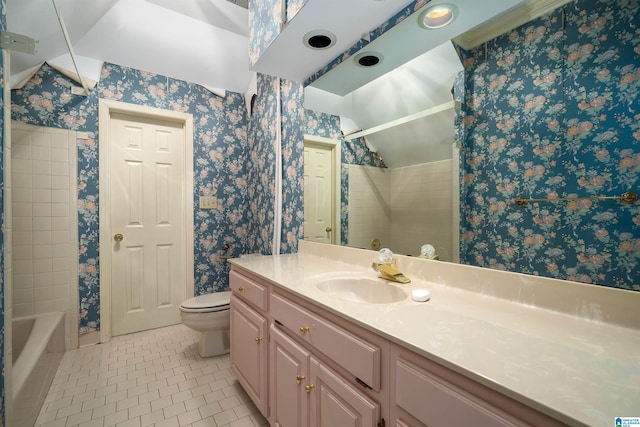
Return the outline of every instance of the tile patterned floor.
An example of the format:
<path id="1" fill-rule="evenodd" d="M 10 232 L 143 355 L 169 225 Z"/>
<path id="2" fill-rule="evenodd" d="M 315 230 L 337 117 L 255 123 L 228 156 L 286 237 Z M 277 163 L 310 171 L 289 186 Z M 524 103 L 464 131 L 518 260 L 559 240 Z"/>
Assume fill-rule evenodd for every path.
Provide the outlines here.
<path id="1" fill-rule="evenodd" d="M 167 327 L 113 338 L 109 343 L 85 347 L 67 352 L 62 361 L 38 418 L 35 426 L 58 427 L 107 427 L 111 426 L 126 427 L 250 427 L 268 425 L 230 371 L 228 355 L 203 359 L 197 353 L 198 334 L 182 325 Z"/>

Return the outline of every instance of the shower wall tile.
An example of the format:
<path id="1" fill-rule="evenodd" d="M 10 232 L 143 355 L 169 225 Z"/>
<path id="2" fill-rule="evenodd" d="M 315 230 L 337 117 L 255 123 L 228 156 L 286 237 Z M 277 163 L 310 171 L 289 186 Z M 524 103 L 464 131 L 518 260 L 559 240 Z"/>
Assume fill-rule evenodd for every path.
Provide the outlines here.
<path id="1" fill-rule="evenodd" d="M 420 247 L 426 243 L 432 243 L 442 259 L 451 259 L 453 238 L 451 230 L 453 184 L 452 179 L 452 161 L 444 161 L 394 169 L 377 168 L 365 166 L 349 165 L 349 229 L 348 246 L 369 248 L 371 239 L 375 237 L 380 239 L 382 247 L 391 247 L 396 253 L 419 255 Z"/>
<path id="2" fill-rule="evenodd" d="M 69 233 L 77 226 L 75 194 L 77 168 L 75 158 L 72 163 L 68 158 L 76 152 L 75 134 L 66 130 L 50 130 L 17 123 L 12 123 L 14 145 L 18 147 L 11 161 L 17 166 L 12 174 L 16 192 L 12 210 L 15 220 L 14 250 L 16 255 L 14 266 L 15 303 L 13 316 L 22 316 L 54 311 L 65 311 L 67 348 L 74 348 L 77 344 L 77 313 L 78 309 L 77 272 L 77 232 Z M 70 237 L 76 238 L 71 242 Z"/>

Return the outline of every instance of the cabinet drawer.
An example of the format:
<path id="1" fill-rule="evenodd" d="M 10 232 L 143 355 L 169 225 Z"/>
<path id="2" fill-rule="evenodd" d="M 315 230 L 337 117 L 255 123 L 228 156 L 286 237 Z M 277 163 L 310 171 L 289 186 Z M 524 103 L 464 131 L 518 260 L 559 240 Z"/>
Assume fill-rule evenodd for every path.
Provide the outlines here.
<path id="1" fill-rule="evenodd" d="M 397 359 L 395 366 L 395 404 L 425 425 L 429 426 L 444 425 L 471 425 L 479 427 L 513 426 L 517 425 L 508 414 L 502 415 L 501 411 L 496 408 L 437 377 L 431 373 L 403 359 Z"/>
<path id="2" fill-rule="evenodd" d="M 268 295 L 268 291 L 266 286 L 257 282 L 252 279 L 233 270 L 230 273 L 230 288 L 233 293 L 243 299 L 251 303 L 261 310 L 266 311 L 267 309 Z"/>
<path id="3" fill-rule="evenodd" d="M 367 342 L 327 320 L 305 309 L 300 307 L 281 296 L 273 293 L 270 299 L 270 311 L 273 318 L 285 328 L 320 351 L 357 378 L 376 391 L 380 391 L 381 353 L 380 348 Z"/>

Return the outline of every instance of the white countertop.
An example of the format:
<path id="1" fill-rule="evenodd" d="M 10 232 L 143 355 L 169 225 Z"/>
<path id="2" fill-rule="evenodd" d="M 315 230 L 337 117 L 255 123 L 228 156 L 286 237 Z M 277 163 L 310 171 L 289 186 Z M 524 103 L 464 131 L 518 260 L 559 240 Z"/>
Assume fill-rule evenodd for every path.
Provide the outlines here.
<path id="1" fill-rule="evenodd" d="M 413 280 L 409 285 L 397 285 L 407 290 L 408 298 L 397 303 L 377 304 L 351 302 L 335 298 L 320 290 L 311 282 L 314 275 L 337 271 L 360 271 L 364 277 L 377 278 L 377 273 L 370 268 L 374 252 L 301 242 L 299 255 L 249 256 L 229 261 L 237 268 L 245 270 L 386 338 L 570 425 L 613 426 L 615 417 L 640 417 L 640 333 L 637 312 L 640 308 L 640 293 L 579 284 L 512 273 L 481 271 L 474 267 L 398 257 L 398 268 Z M 411 301 L 410 290 L 416 288 L 429 289 L 432 298 L 426 302 Z M 476 285 L 451 285 L 452 281 L 474 281 L 492 281 L 478 286 L 483 292 L 472 291 Z M 616 310 L 627 311 L 636 310 L 630 315 L 617 315 Z M 585 299 L 584 295 L 600 298 L 604 303 Z M 553 286 L 564 286 L 563 290 L 554 290 Z M 556 301 L 553 293 L 565 301 Z M 562 309 L 554 311 L 554 303 Z"/>

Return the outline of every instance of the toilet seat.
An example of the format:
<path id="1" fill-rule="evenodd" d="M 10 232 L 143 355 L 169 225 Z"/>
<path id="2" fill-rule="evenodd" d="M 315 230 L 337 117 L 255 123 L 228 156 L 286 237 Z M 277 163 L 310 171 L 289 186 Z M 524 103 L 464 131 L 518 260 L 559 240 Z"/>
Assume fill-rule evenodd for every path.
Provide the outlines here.
<path id="1" fill-rule="evenodd" d="M 230 299 L 231 291 L 226 291 L 224 292 L 216 292 L 214 293 L 201 295 L 184 301 L 180 306 L 180 311 L 187 313 L 205 313 L 225 311 L 230 309 Z"/>

